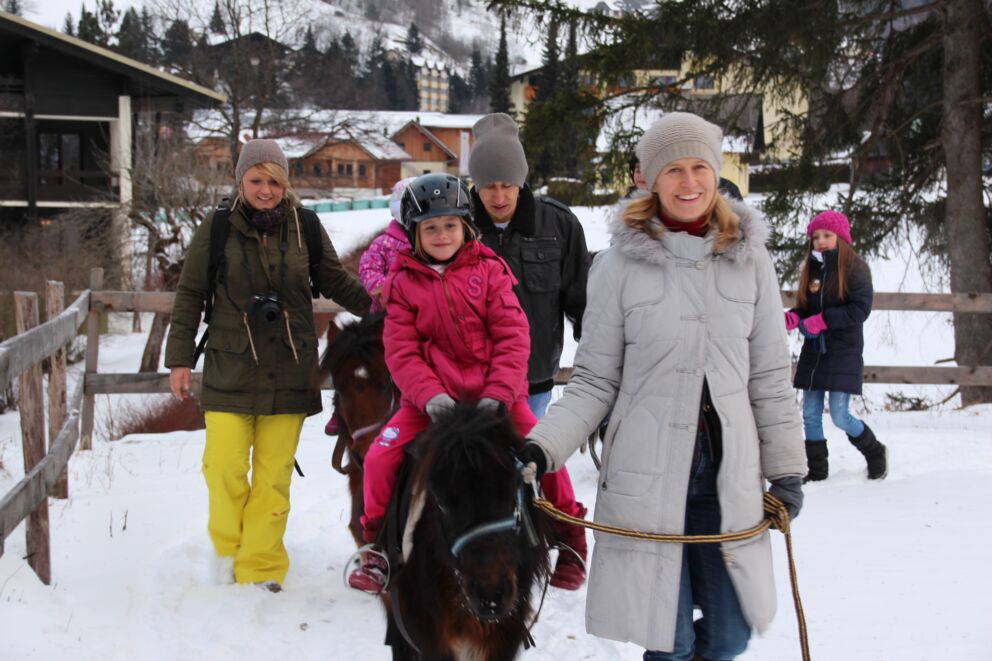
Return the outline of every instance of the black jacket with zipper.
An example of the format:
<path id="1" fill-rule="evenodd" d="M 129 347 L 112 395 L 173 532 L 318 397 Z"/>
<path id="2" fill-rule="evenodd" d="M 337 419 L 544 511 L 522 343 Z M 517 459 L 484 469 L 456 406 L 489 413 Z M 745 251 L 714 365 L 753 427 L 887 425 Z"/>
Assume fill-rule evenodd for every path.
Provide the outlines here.
<path id="1" fill-rule="evenodd" d="M 580 338 L 582 317 L 586 303 L 586 286 L 590 260 L 581 224 L 568 207 L 550 198 L 536 197 L 527 186 L 520 189 L 517 207 L 508 226 L 503 231 L 494 225 L 476 191 L 472 191 L 475 221 L 482 234 L 482 241 L 507 262 L 518 282 L 514 290 L 530 324 L 531 348 L 528 371 L 531 395 L 552 389 L 554 374 L 558 368 L 563 346 L 565 315 L 573 324 L 575 340 Z"/>
<path id="2" fill-rule="evenodd" d="M 810 289 L 807 293 L 807 306 L 793 310 L 803 319 L 821 313 L 827 326 L 821 337 L 805 339 L 799 359 L 794 379 L 794 387 L 798 389 L 843 392 L 858 395 L 862 393 L 864 340 L 863 326 L 871 311 L 873 291 L 870 269 L 862 260 L 858 259 L 851 264 L 846 280 L 847 296 L 841 301 L 837 291 L 837 250 L 823 252 L 824 263 L 813 262 L 811 266 Z"/>

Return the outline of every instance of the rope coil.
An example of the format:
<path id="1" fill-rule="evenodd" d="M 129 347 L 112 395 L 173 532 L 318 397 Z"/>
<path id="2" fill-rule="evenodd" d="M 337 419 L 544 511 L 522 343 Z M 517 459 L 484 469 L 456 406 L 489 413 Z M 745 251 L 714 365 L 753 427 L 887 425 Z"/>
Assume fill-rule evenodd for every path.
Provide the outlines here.
<path id="1" fill-rule="evenodd" d="M 746 530 L 728 533 L 701 535 L 681 535 L 657 533 L 635 530 L 589 521 L 566 514 L 555 508 L 549 500 L 535 496 L 533 502 L 535 506 L 556 520 L 596 531 L 627 538 L 664 543 L 700 544 L 738 541 L 757 536 L 772 528 L 778 529 L 784 535 L 788 559 L 790 580 L 797 619 L 803 661 L 810 661 L 810 657 L 807 626 L 799 592 L 791 535 L 790 518 L 787 507 L 776 497 L 766 492 L 763 501 L 763 507 L 766 517 L 758 524 Z"/>

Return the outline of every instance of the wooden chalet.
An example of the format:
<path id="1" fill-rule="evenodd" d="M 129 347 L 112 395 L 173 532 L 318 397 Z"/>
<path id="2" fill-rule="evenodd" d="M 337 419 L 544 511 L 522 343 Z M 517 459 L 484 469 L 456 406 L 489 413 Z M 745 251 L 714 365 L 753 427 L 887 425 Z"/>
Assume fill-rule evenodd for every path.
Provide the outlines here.
<path id="1" fill-rule="evenodd" d="M 227 100 L 223 95 L 95 45 L 36 24 L 15 15 L 0 11 L 0 208 L 0 223 L 46 221 L 62 210 L 81 207 L 117 207 L 131 200 L 132 125 L 134 113 L 182 113 L 194 108 L 219 105 Z"/>
<path id="2" fill-rule="evenodd" d="M 402 171 L 404 163 L 412 158 L 403 148 L 381 135 L 375 134 L 364 134 L 352 137 L 336 138 L 318 135 L 277 138 L 290 163 L 292 185 L 302 196 L 321 197 L 335 194 L 345 190 L 371 189 L 379 193 L 388 193 L 392 187 L 403 175 Z"/>

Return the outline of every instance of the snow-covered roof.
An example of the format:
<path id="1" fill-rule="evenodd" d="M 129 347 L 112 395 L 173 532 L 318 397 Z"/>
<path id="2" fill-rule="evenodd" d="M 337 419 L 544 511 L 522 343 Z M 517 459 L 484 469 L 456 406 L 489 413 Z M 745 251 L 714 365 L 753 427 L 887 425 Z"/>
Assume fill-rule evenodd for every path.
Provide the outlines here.
<path id="1" fill-rule="evenodd" d="M 323 135 L 302 137 L 298 136 L 287 136 L 274 139 L 285 155 L 287 159 L 297 159 L 305 157 L 326 141 L 326 136 Z"/>
<path id="2" fill-rule="evenodd" d="M 354 138 L 356 142 L 378 160 L 412 160 L 411 155 L 398 145 L 385 136 L 381 136 L 374 134 L 358 135 Z"/>

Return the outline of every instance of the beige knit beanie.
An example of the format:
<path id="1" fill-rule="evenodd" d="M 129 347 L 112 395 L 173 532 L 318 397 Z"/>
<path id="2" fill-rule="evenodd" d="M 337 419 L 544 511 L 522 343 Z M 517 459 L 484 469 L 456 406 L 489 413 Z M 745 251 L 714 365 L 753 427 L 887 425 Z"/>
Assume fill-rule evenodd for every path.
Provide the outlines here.
<path id="1" fill-rule="evenodd" d="M 680 112 L 673 112 L 665 115 L 653 123 L 640 139 L 636 149 L 642 172 L 649 187 L 653 188 L 656 179 L 666 164 L 681 158 L 692 157 L 707 161 L 718 179 L 722 168 L 722 130 L 717 126 L 692 113 Z"/>
<path id="2" fill-rule="evenodd" d="M 237 162 L 235 170 L 236 184 L 240 186 L 244 175 L 251 167 L 264 163 L 272 163 L 282 168 L 289 175 L 289 168 L 287 159 L 276 141 L 269 139 L 252 139 L 243 146 Z"/>
<path id="3" fill-rule="evenodd" d="M 528 166 L 522 145 L 519 139 L 519 130 L 515 121 L 506 113 L 494 113 L 482 117 L 472 128 L 475 140 L 469 159 L 469 171 L 475 186 L 481 188 L 495 182 L 504 182 L 523 187 L 528 173 Z"/>

